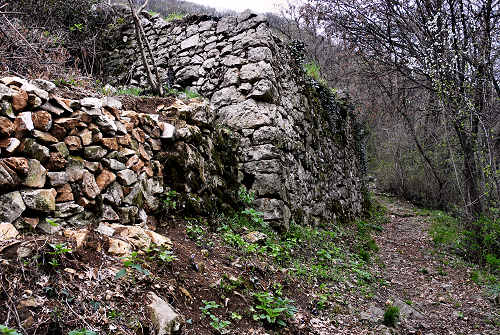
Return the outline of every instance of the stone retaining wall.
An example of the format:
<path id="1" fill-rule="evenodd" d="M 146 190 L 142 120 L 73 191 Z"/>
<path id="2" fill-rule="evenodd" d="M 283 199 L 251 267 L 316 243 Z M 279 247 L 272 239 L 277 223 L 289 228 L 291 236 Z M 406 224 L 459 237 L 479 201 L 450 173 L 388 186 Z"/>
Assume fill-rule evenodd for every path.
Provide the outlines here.
<path id="1" fill-rule="evenodd" d="M 267 220 L 286 224 L 291 219 L 300 222 L 313 222 L 356 216 L 361 210 L 361 186 L 360 163 L 356 148 L 354 129 L 355 123 L 348 100 L 311 80 L 305 74 L 300 63 L 300 51 L 290 47 L 274 35 L 263 17 L 248 12 L 236 17 L 215 18 L 206 16 L 191 16 L 181 20 L 166 22 L 158 16 L 151 17 L 146 12 L 141 19 L 150 42 L 165 85 L 198 92 L 210 101 L 211 118 L 217 125 L 230 128 L 241 137 L 240 151 L 234 162 L 240 173 L 240 181 L 257 194 L 257 204 Z M 146 77 L 136 45 L 134 28 L 124 11 L 124 24 L 115 28 L 105 62 L 111 84 L 147 87 Z"/>
<path id="2" fill-rule="evenodd" d="M 12 224 L 17 228 L 37 227 L 47 233 L 54 233 L 66 226 L 82 226 L 94 222 L 130 224 L 143 224 L 151 220 L 160 209 L 162 197 L 168 186 L 174 186 L 185 195 L 192 194 L 196 201 L 201 202 L 211 198 L 218 188 L 231 189 L 231 169 L 224 168 L 219 161 L 231 155 L 231 148 L 220 144 L 230 142 L 223 131 L 213 129 L 212 125 L 207 122 L 208 104 L 201 100 L 184 101 L 180 100 L 158 107 L 161 115 L 146 114 L 123 109 L 121 102 L 113 98 L 86 98 L 78 100 L 63 99 L 51 93 L 56 88 L 53 83 L 41 80 L 29 81 L 15 77 L 0 79 L 0 222 L 3 226 Z M 160 120 L 168 117 L 170 122 Z"/>

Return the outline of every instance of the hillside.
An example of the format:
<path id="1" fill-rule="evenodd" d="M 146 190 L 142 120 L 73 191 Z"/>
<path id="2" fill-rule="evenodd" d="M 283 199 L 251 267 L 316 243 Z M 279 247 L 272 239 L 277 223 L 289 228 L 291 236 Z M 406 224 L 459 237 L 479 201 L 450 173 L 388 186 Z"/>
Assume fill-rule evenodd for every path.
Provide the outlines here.
<path id="1" fill-rule="evenodd" d="M 500 324 L 500 244 L 496 124 L 495 65 L 477 77 L 464 75 L 460 96 L 449 67 L 442 67 L 426 79 L 429 57 L 421 69 L 408 57 L 393 65 L 406 48 L 413 52 L 435 36 L 420 31 L 420 3 L 393 2 L 398 12 L 348 2 L 323 0 L 289 8 L 288 17 L 241 13 L 222 13 L 188 2 L 151 0 L 143 13 L 131 13 L 123 0 L 99 3 L 33 0 L 0 5 L 0 335 L 78 335 L 253 334 L 257 335 L 400 334 L 499 334 Z M 375 25 L 393 24 L 391 20 L 374 20 L 372 26 L 363 20 L 364 15 L 403 17 L 388 34 L 423 34 L 400 44 L 396 50 L 384 49 L 386 31 Z M 486 18 L 487 11 L 480 16 L 464 15 L 462 23 Z M 441 49 L 425 52 L 438 54 L 449 45 L 439 39 Z M 442 20 L 456 7 L 441 9 Z"/>

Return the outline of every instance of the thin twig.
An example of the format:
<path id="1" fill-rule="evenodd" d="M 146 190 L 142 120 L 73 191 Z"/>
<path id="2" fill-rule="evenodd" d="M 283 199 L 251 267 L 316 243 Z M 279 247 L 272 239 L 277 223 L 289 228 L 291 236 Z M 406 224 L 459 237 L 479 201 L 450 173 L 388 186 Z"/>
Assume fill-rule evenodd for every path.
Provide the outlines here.
<path id="1" fill-rule="evenodd" d="M 15 27 L 8 19 L 5 15 L 2 15 L 5 20 L 6 20 L 8 24 L 21 38 L 33 51 L 38 59 L 40 59 L 40 56 L 37 51 L 26 39 Z"/>

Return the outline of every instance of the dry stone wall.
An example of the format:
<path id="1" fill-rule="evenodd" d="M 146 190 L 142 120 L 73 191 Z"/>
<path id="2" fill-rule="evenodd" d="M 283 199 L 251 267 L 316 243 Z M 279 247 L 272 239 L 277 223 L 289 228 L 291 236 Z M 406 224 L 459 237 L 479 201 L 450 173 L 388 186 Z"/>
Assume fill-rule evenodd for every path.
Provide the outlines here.
<path id="1" fill-rule="evenodd" d="M 230 129 L 240 136 L 239 154 L 234 158 L 234 166 L 238 167 L 240 181 L 257 194 L 256 204 L 267 220 L 286 224 L 291 220 L 308 223 L 356 216 L 360 212 L 362 201 L 359 146 L 356 142 L 355 123 L 348 100 L 309 79 L 305 74 L 300 63 L 300 51 L 286 44 L 274 35 L 263 17 L 246 12 L 237 17 L 225 17 L 191 16 L 181 20 L 166 22 L 158 16 L 143 15 L 142 22 L 153 49 L 163 83 L 171 87 L 196 91 L 210 101 L 209 122 Z M 127 13 L 123 11 L 123 24 L 115 27 L 106 58 L 107 75 L 113 84 L 147 87 L 145 72 L 138 52 L 134 27 Z"/>
<path id="2" fill-rule="evenodd" d="M 0 240 L 11 237 L 18 229 L 35 228 L 49 234 L 68 228 L 80 227 L 100 223 L 99 229 L 106 233 L 106 224 L 142 225 L 154 223 L 155 214 L 161 212 L 161 200 L 167 188 L 166 182 L 203 203 L 205 207 L 218 188 L 229 189 L 231 180 L 230 171 L 221 165 L 227 155 L 231 155 L 231 148 L 221 144 L 231 142 L 223 131 L 214 130 L 206 121 L 209 109 L 207 103 L 199 99 L 189 101 L 166 99 L 172 103 L 160 106 L 166 110 L 161 114 L 146 114 L 122 108 L 122 102 L 110 97 L 101 98 L 63 99 L 52 93 L 55 88 L 53 83 L 42 80 L 29 81 L 16 77 L 0 78 L 0 229 Z"/>

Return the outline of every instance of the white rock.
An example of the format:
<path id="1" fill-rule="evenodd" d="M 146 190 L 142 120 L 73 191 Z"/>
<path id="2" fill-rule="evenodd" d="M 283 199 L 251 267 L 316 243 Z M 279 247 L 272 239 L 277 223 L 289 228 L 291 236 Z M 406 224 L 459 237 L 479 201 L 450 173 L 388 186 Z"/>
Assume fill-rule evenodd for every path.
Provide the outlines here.
<path id="1" fill-rule="evenodd" d="M 151 320 L 155 328 L 156 335 L 170 335 L 179 332 L 182 324 L 182 318 L 169 303 L 165 301 L 152 292 L 149 292 L 147 296 L 151 303 L 147 307 Z"/>

